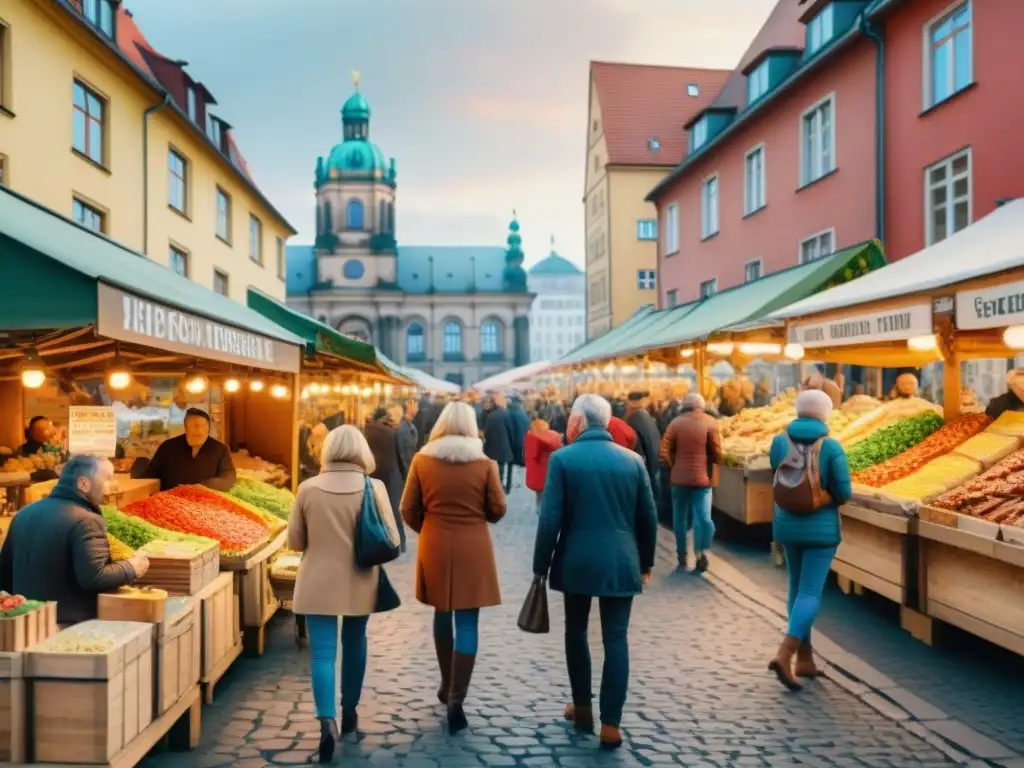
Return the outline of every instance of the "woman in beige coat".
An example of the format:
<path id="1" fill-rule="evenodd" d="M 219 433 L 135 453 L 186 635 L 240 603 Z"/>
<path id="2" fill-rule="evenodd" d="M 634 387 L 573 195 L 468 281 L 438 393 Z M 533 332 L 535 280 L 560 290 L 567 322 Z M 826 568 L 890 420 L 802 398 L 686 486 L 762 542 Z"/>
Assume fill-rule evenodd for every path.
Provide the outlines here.
<path id="1" fill-rule="evenodd" d="M 303 553 L 296 581 L 292 610 L 307 617 L 311 658 L 311 677 L 317 717 L 321 721 L 320 762 L 330 762 L 339 733 L 335 720 L 337 711 L 334 687 L 338 639 L 338 618 L 342 616 L 341 734 L 353 732 L 357 726 L 357 711 L 367 663 L 367 622 L 375 609 L 380 576 L 379 567 L 364 569 L 356 565 L 354 548 L 356 521 L 363 502 L 366 475 L 374 470 L 374 460 L 364 436 L 354 426 L 342 426 L 330 432 L 323 445 L 320 474 L 300 484 L 288 528 L 288 547 Z M 376 506 L 393 542 L 400 540 L 394 515 L 383 483 L 371 480 Z"/>
<path id="2" fill-rule="evenodd" d="M 501 601 L 494 553 L 488 525 L 503 518 L 507 504 L 496 463 L 485 456 L 474 411 L 467 403 L 455 402 L 446 405 L 431 433 L 429 442 L 413 457 L 400 507 L 407 525 L 420 534 L 417 550 L 416 599 L 435 608 L 434 639 L 441 674 L 440 701 L 447 705 L 449 730 L 453 734 L 468 726 L 463 709 L 477 654 L 479 608 L 499 605 Z"/>

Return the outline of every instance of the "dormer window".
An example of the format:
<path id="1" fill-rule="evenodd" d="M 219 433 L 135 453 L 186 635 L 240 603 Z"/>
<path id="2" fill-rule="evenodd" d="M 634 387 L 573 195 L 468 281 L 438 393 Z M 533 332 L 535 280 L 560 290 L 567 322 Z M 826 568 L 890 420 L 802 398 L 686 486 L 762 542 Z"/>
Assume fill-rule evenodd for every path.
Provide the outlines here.
<path id="1" fill-rule="evenodd" d="M 689 83 L 687 87 L 687 92 L 689 96 L 694 98 L 699 96 L 699 84 L 695 83 Z"/>
<path id="2" fill-rule="evenodd" d="M 832 40 L 835 28 L 834 21 L 835 6 L 830 4 L 824 7 L 821 12 L 807 23 L 807 38 L 806 55 L 810 57 Z"/>
<path id="3" fill-rule="evenodd" d="M 748 105 L 753 104 L 767 93 L 769 89 L 769 60 L 767 59 L 748 75 Z"/>
<path id="4" fill-rule="evenodd" d="M 692 128 L 691 133 L 691 151 L 695 151 L 706 143 L 708 135 L 708 127 L 707 116 L 700 119 Z"/>
<path id="5" fill-rule="evenodd" d="M 223 131 L 221 121 L 208 112 L 206 118 L 206 132 L 211 141 L 217 146 L 217 148 L 223 150 Z"/>
<path id="6" fill-rule="evenodd" d="M 187 114 L 190 120 L 195 122 L 197 118 L 197 96 L 195 88 L 190 85 L 187 88 Z"/>
<path id="7" fill-rule="evenodd" d="M 83 0 L 82 11 L 85 18 L 103 35 L 112 41 L 115 37 L 115 24 L 116 4 L 115 0 Z"/>

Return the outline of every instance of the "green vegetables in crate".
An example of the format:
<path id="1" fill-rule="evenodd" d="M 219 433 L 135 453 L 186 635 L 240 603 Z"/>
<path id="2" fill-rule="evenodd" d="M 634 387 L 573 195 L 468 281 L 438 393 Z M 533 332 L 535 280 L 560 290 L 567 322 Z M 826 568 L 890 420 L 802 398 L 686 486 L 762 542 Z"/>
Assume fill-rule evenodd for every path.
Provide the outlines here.
<path id="1" fill-rule="evenodd" d="M 260 481 L 248 479 L 241 479 L 228 491 L 230 495 L 268 512 L 284 520 L 289 519 L 295 499 L 292 493 L 284 489 L 279 489 Z"/>
<path id="2" fill-rule="evenodd" d="M 933 411 L 928 412 L 900 421 L 893 425 L 880 430 L 847 450 L 847 458 L 851 472 L 858 472 L 893 458 L 921 442 L 943 425 L 943 418 Z"/>
<path id="3" fill-rule="evenodd" d="M 190 534 L 180 533 L 164 529 L 154 525 L 138 517 L 125 514 L 111 506 L 102 506 L 102 512 L 107 524 L 107 532 L 122 542 L 136 550 L 155 540 L 195 542 L 210 545 L 217 544 L 213 540 Z"/>

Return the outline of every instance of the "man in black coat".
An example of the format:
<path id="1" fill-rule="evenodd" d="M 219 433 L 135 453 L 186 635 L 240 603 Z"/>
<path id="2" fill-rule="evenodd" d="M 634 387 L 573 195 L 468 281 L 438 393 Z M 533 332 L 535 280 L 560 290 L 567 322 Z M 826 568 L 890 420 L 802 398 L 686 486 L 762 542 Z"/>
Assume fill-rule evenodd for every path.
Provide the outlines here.
<path id="1" fill-rule="evenodd" d="M 402 409 L 396 433 L 396 444 L 398 455 L 399 468 L 402 476 L 403 486 L 413 459 L 419 444 L 419 437 L 414 421 L 417 414 L 417 402 L 413 399 L 409 399 L 404 406 L 396 404 L 392 406 L 395 410 L 395 418 L 399 415 L 398 409 Z"/>
<path id="2" fill-rule="evenodd" d="M 364 434 L 374 459 L 375 467 L 370 476 L 381 481 L 385 485 L 399 531 L 402 552 L 406 552 L 406 533 L 398 511 L 403 490 L 403 483 L 399 460 L 395 413 L 401 414 L 399 405 L 394 410 L 381 408 L 376 409 L 369 424 L 365 427 Z"/>
<path id="3" fill-rule="evenodd" d="M 511 492 L 512 471 L 515 455 L 513 451 L 508 413 L 506 408 L 504 394 L 494 394 L 493 401 L 493 406 L 485 418 L 484 433 L 484 452 L 487 457 L 497 462 L 500 476 L 502 477 L 506 494 Z"/>
<path id="4" fill-rule="evenodd" d="M 0 552 L 0 589 L 32 599 L 58 602 L 57 622 L 63 626 L 97 618 L 98 593 L 114 590 L 144 575 L 150 564 L 145 556 L 137 554 L 127 561 L 112 561 L 105 522 L 100 509 L 106 486 L 113 478 L 113 467 L 109 460 L 77 455 L 66 463 L 58 482 L 48 497 L 25 507 L 14 517 Z"/>
<path id="5" fill-rule="evenodd" d="M 649 399 L 649 392 L 634 391 L 629 393 L 628 397 L 626 421 L 636 433 L 637 439 L 635 450 L 644 461 L 650 480 L 653 494 L 655 499 L 659 499 L 660 462 L 659 455 L 661 436 L 657 423 L 648 411 Z"/>
<path id="6" fill-rule="evenodd" d="M 509 431 L 513 454 L 513 462 L 515 466 L 525 467 L 525 456 L 524 452 L 525 438 L 530 428 L 531 421 L 525 411 L 522 399 L 515 395 L 508 406 Z"/>

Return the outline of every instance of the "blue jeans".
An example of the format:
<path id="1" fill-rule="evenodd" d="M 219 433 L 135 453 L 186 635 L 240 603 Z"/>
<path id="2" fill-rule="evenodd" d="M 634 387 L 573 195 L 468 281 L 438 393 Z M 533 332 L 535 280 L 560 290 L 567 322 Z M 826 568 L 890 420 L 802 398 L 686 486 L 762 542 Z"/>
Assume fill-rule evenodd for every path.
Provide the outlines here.
<path id="1" fill-rule="evenodd" d="M 822 593 L 837 547 L 810 547 L 783 545 L 785 555 L 788 578 L 788 597 L 787 604 L 789 616 L 788 634 L 803 641 L 809 640 L 812 627 L 820 609 Z"/>
<path id="2" fill-rule="evenodd" d="M 338 637 L 339 616 L 308 615 L 307 620 L 311 658 L 311 674 L 316 713 L 318 718 L 336 718 L 337 710 L 334 690 Z M 367 630 L 368 616 L 344 616 L 341 622 L 342 661 L 341 666 L 341 701 L 343 711 L 355 710 L 360 701 L 367 661 Z"/>
<path id="3" fill-rule="evenodd" d="M 453 642 L 455 652 L 466 655 L 476 655 L 478 648 L 478 631 L 479 609 L 464 609 L 451 612 L 436 611 L 434 617 L 434 636 L 438 639 Z"/>
<path id="4" fill-rule="evenodd" d="M 619 727 L 628 687 L 629 671 L 628 629 L 632 603 L 632 597 L 600 597 L 599 602 L 604 659 L 600 690 L 600 723 Z M 592 675 L 591 658 L 588 640 L 588 628 L 592 596 L 565 594 L 565 650 L 574 706 L 587 707 L 592 706 Z"/>
<path id="5" fill-rule="evenodd" d="M 694 549 L 698 554 L 710 549 L 715 532 L 715 527 L 711 517 L 712 505 L 712 488 L 673 485 L 671 489 L 673 512 L 673 527 L 676 539 L 676 549 L 680 562 L 685 561 L 687 554 L 687 536 L 691 527 L 694 533 Z"/>

